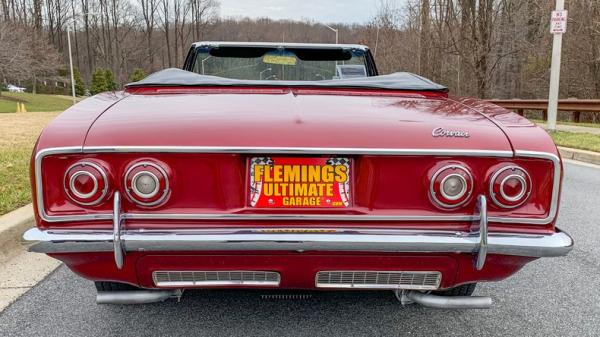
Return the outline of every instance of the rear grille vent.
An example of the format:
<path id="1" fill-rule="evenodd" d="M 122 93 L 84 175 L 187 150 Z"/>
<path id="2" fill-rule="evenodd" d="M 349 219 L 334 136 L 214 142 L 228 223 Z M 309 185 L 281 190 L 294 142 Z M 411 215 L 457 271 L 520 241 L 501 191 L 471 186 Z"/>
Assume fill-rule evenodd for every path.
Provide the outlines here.
<path id="1" fill-rule="evenodd" d="M 348 288 L 371 289 L 404 289 L 427 290 L 434 290 L 439 287 L 441 279 L 441 273 L 436 271 L 418 272 L 384 271 L 319 271 L 316 276 L 316 286 L 319 288 Z"/>
<path id="2" fill-rule="evenodd" d="M 183 286 L 278 286 L 280 282 L 280 274 L 276 272 L 264 271 L 155 271 L 153 274 L 153 279 L 156 286 L 172 287 Z"/>

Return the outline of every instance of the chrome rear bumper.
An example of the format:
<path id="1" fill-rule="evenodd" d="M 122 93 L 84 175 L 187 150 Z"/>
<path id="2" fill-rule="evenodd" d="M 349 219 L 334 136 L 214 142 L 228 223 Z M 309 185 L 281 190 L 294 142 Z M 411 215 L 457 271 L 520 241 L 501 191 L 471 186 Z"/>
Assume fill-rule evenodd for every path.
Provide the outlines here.
<path id="1" fill-rule="evenodd" d="M 480 245 L 479 236 L 470 232 L 416 231 L 385 229 L 370 229 L 288 228 L 240 228 L 234 229 L 160 230 L 121 230 L 120 239 L 124 252 L 147 251 L 311 251 L 357 251 L 435 253 L 475 253 Z M 91 252 L 113 252 L 113 231 L 87 230 L 41 230 L 33 227 L 24 234 L 24 240 L 36 243 L 28 248 L 31 252 L 52 253 Z M 549 235 L 493 233 L 488 234 L 487 253 L 534 257 L 564 256 L 573 248 L 573 240 L 568 234 L 559 231 Z"/>
<path id="2" fill-rule="evenodd" d="M 478 219 L 469 232 L 434 231 L 430 230 L 414 231 L 391 229 L 285 228 L 266 227 L 262 228 L 215 229 L 129 230 L 124 229 L 121 211 L 120 196 L 117 191 L 114 196 L 113 230 L 42 230 L 35 228 L 28 230 L 24 235 L 24 240 L 37 242 L 28 249 L 33 252 L 57 253 L 113 252 L 116 265 L 120 270 L 123 265 L 126 252 L 145 251 L 286 251 L 348 251 L 418 253 L 470 253 L 475 255 L 475 266 L 478 271 L 483 268 L 487 254 L 500 254 L 533 257 L 565 256 L 573 247 L 573 240 L 568 234 L 559 231 L 549 235 L 506 233 L 488 233 L 487 203 L 486 198 L 481 195 L 477 198 L 476 215 Z"/>

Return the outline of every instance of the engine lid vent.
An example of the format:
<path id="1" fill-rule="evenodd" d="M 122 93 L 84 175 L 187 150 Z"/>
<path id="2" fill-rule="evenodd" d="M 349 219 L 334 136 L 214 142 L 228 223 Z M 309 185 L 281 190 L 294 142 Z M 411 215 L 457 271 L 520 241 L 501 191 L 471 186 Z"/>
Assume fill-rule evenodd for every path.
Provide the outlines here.
<path id="1" fill-rule="evenodd" d="M 189 287 L 194 286 L 199 287 L 222 286 L 262 286 L 275 287 L 280 284 L 280 273 L 269 271 L 153 271 L 153 278 L 155 285 L 161 287 Z"/>
<path id="2" fill-rule="evenodd" d="M 403 289 L 426 290 L 433 290 L 438 289 L 441 281 L 441 273 L 436 271 L 319 271 L 316 276 L 316 287 L 321 288 L 347 288 L 370 289 Z"/>

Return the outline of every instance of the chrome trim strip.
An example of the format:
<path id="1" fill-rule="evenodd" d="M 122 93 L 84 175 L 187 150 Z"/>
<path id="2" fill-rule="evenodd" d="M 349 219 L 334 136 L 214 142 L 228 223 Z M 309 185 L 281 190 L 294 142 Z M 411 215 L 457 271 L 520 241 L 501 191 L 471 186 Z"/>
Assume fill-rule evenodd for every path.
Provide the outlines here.
<path id="1" fill-rule="evenodd" d="M 513 153 L 509 151 L 477 150 L 415 149 L 355 148 L 322 148 L 300 147 L 228 147 L 194 146 L 97 146 L 93 147 L 68 147 L 50 148 L 39 151 L 35 157 L 36 194 L 39 217 L 47 222 L 91 221 L 100 220 L 112 220 L 112 214 L 92 214 L 57 216 L 51 216 L 47 214 L 44 207 L 41 164 L 44 157 L 57 154 L 95 153 L 228 153 L 251 154 L 322 154 L 345 155 L 382 155 L 405 156 L 454 156 L 513 158 Z M 340 221 L 474 221 L 474 217 L 470 215 L 455 215 L 425 216 L 413 215 L 391 216 L 365 215 L 311 215 L 307 214 L 285 215 L 231 214 L 167 214 L 129 213 L 122 216 L 127 219 L 140 219 L 207 220 L 265 220 Z M 553 193 L 549 216 L 545 218 L 525 218 L 489 217 L 489 222 L 544 225 L 553 221 L 557 211 L 558 197 L 560 183 L 559 179 L 554 179 Z M 561 167 L 559 157 L 551 153 L 528 151 L 515 151 L 515 157 L 545 159 L 554 162 L 554 177 L 560 177 Z"/>
<path id="2" fill-rule="evenodd" d="M 189 281 L 191 282 L 184 281 L 179 282 L 155 282 L 155 285 L 159 287 L 194 287 L 192 286 L 201 287 L 214 287 L 225 286 L 229 287 L 236 286 L 254 286 L 275 287 L 279 286 L 279 282 L 267 281 Z"/>
<path id="3" fill-rule="evenodd" d="M 356 251 L 393 252 L 445 253 L 475 253 L 480 246 L 480 233 L 445 231 L 416 231 L 385 229 L 367 229 L 293 228 L 300 232 L 290 233 L 290 228 L 267 227 L 261 228 L 167 230 L 125 230 L 121 232 L 121 241 L 124 251 L 130 252 L 139 251 L 244 251 L 248 250 L 261 251 Z M 24 234 L 23 240 L 39 242 L 29 247 L 29 251 L 45 253 L 113 251 L 113 232 L 109 230 L 41 230 L 33 227 Z M 551 234 L 488 233 L 488 253 L 520 256 L 539 257 L 564 256 L 573 248 L 573 240 L 568 234 L 559 231 Z"/>
<path id="4" fill-rule="evenodd" d="M 471 221 L 475 219 L 472 215 L 446 215 L 438 216 L 437 215 L 425 216 L 363 215 L 365 214 L 349 215 L 321 215 L 299 214 L 160 214 L 138 213 L 127 213 L 123 215 L 125 219 L 140 220 L 168 220 L 172 219 L 185 220 L 233 220 L 276 221 L 367 221 L 371 222 L 378 221 Z"/>
<path id="5" fill-rule="evenodd" d="M 106 152 L 129 153 L 213 153 L 246 154 L 290 154 L 347 155 L 394 155 L 407 156 L 411 155 L 420 156 L 457 156 L 480 157 L 513 157 L 513 151 L 484 150 L 440 149 L 402 149 L 380 148 L 338 148 L 316 147 L 262 147 L 222 146 L 94 146 L 82 148 L 83 152 L 88 153 L 102 153 Z"/>
<path id="6" fill-rule="evenodd" d="M 243 42 L 221 41 L 199 41 L 192 44 L 192 46 L 196 48 L 201 46 L 216 47 L 222 46 L 259 47 L 286 48 L 286 47 L 297 48 L 353 48 L 365 50 L 369 50 L 368 46 L 363 45 L 359 44 L 342 44 L 312 43 L 304 43 L 282 42 Z"/>

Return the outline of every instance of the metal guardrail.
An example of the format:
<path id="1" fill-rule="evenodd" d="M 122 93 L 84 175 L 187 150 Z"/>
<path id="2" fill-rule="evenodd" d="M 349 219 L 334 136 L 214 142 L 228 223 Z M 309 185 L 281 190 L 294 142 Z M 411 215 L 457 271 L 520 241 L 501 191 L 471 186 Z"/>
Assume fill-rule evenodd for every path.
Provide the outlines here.
<path id="1" fill-rule="evenodd" d="M 600 113 L 600 99 L 563 99 L 558 101 L 558 110 L 571 113 L 572 121 L 576 122 L 580 122 L 580 116 L 581 112 L 585 112 Z M 522 116 L 525 110 L 536 110 L 541 111 L 545 120 L 547 120 L 547 115 L 548 99 L 493 99 L 488 102 L 490 102 L 508 109 L 516 110 L 515 111 Z"/>

